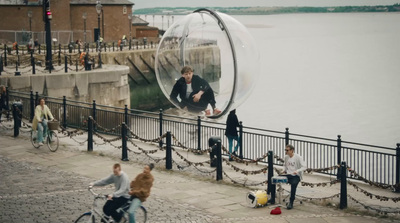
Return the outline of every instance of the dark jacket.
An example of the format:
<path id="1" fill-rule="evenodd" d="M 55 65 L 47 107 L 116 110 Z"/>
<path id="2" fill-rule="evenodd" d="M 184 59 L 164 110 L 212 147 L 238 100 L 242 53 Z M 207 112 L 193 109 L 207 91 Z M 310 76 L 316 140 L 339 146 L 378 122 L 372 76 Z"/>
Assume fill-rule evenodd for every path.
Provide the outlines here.
<path id="1" fill-rule="evenodd" d="M 235 110 L 232 110 L 229 114 L 226 123 L 226 128 L 225 135 L 234 136 L 238 136 L 237 126 L 238 127 L 240 126 L 239 123 L 238 119 L 236 115 Z"/>
<path id="2" fill-rule="evenodd" d="M 170 99 L 177 105 L 178 105 L 182 108 L 183 108 L 191 104 L 194 104 L 193 100 L 190 96 L 187 100 L 186 97 L 186 93 L 187 87 L 185 79 L 182 77 L 178 79 L 173 88 L 170 95 Z M 212 91 L 211 87 L 210 86 L 207 81 L 206 81 L 197 75 L 193 75 L 192 80 L 192 87 L 193 91 L 191 95 L 191 96 L 198 93 L 200 91 L 204 91 L 205 93 L 210 90 Z M 216 100 L 208 102 L 215 105 L 215 101 Z M 180 103 L 177 98 L 178 96 L 182 99 Z"/>

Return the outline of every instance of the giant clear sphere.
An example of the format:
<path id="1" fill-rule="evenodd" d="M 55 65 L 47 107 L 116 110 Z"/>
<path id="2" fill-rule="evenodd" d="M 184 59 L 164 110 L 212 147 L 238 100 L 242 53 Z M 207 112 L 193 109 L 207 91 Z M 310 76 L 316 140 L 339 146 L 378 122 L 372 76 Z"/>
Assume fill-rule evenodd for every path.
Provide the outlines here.
<path id="1" fill-rule="evenodd" d="M 259 71 L 259 54 L 254 40 L 247 30 L 245 26 L 232 17 L 223 13 L 216 12 L 206 9 L 199 9 L 172 24 L 164 34 L 160 42 L 156 55 L 155 65 L 157 80 L 161 89 L 167 98 L 177 107 L 197 116 L 201 113 L 203 109 L 211 112 L 206 115 L 212 118 L 218 118 L 236 108 L 245 101 L 250 94 L 256 83 Z M 183 102 L 191 103 L 195 106 L 199 104 L 193 101 L 193 95 L 189 95 L 190 91 L 195 92 L 196 85 L 194 75 L 196 75 L 207 82 L 212 90 L 216 102 L 215 107 L 222 112 L 215 111 L 212 107 L 212 103 L 208 104 L 207 108 L 193 111 L 184 105 Z M 193 68 L 193 82 L 188 85 L 182 84 L 181 88 L 182 94 L 177 95 L 173 93 L 174 98 L 171 98 L 171 94 L 176 83 L 183 77 L 181 71 L 184 66 L 189 66 Z"/>

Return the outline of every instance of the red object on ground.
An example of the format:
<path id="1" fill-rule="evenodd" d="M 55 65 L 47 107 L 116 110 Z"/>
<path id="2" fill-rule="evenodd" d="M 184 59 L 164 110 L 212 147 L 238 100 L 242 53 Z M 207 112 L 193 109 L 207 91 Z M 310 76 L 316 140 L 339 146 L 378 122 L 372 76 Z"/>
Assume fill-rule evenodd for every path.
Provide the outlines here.
<path id="1" fill-rule="evenodd" d="M 270 214 L 274 215 L 278 215 L 282 213 L 281 209 L 278 207 L 274 208 L 276 209 L 271 210 Z"/>

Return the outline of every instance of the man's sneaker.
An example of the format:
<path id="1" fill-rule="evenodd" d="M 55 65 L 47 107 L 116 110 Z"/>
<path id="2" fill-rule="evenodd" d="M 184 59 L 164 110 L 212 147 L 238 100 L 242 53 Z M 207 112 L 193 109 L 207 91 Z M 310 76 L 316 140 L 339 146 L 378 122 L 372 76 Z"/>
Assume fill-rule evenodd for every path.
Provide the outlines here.
<path id="1" fill-rule="evenodd" d="M 293 208 L 293 202 L 289 202 L 288 206 L 287 204 L 287 209 L 289 210 Z"/>
<path id="2" fill-rule="evenodd" d="M 217 108 L 215 108 L 213 112 L 213 115 L 219 115 L 222 111 Z"/>
<path id="3" fill-rule="evenodd" d="M 43 146 L 44 144 L 41 142 L 38 143 L 39 146 Z"/>

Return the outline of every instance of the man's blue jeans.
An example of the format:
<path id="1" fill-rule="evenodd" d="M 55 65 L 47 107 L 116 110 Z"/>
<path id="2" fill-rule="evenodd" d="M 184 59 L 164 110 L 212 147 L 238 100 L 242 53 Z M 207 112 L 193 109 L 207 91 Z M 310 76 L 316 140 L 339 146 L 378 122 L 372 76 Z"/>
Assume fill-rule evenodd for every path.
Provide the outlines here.
<path id="1" fill-rule="evenodd" d="M 128 209 L 129 219 L 129 223 L 135 223 L 135 213 L 137 209 L 141 206 L 141 202 L 140 199 L 136 198 L 134 198 L 131 203 L 130 206 L 129 211 Z"/>

